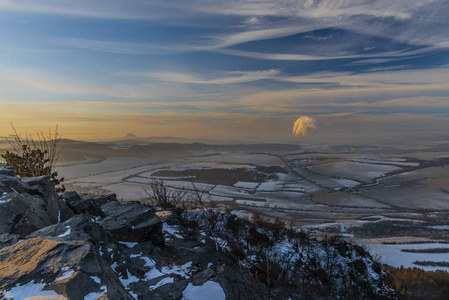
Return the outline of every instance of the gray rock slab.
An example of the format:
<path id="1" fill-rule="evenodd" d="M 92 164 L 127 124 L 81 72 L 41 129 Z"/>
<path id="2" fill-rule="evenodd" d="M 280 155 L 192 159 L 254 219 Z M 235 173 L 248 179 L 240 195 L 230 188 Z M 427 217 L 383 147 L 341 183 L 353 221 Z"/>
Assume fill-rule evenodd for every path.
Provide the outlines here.
<path id="1" fill-rule="evenodd" d="M 0 233 L 14 233 L 19 234 L 22 238 L 37 230 L 53 224 L 55 220 L 48 214 L 47 205 L 44 199 L 38 196 L 33 196 L 25 193 L 21 194 L 13 193 L 9 193 L 5 195 L 2 195 L 0 203 Z"/>
<path id="2" fill-rule="evenodd" d="M 99 222 L 102 227 L 111 232 L 111 233 L 117 240 L 132 242 L 139 242 L 150 241 L 155 245 L 160 246 L 164 245 L 164 238 L 162 232 L 162 221 L 157 217 L 152 209 L 142 204 L 135 202 L 129 202 L 125 204 L 121 204 L 117 202 L 110 202 L 101 207 L 103 213 L 108 216 Z"/>
<path id="3" fill-rule="evenodd" d="M 62 196 L 66 201 L 67 205 L 74 211 L 79 214 L 83 213 L 87 213 L 94 216 L 105 216 L 101 208 L 103 204 L 104 205 L 110 202 L 117 202 L 116 196 L 115 194 L 101 195 L 99 196 L 87 194 L 81 197 L 75 193 L 75 195 L 74 192 L 66 193 Z"/>
<path id="4" fill-rule="evenodd" d="M 27 184 L 23 183 L 19 178 L 10 176 L 2 175 L 0 173 L 0 194 L 5 192 L 8 193 L 13 192 L 22 193 L 27 192 L 29 188 Z"/>

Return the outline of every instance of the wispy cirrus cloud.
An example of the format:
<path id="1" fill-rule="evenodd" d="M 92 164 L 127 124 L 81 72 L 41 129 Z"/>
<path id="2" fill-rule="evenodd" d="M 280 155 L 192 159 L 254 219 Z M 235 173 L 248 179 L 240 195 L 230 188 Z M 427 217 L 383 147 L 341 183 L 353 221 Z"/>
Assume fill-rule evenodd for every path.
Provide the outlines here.
<path id="1" fill-rule="evenodd" d="M 53 41 L 55 44 L 67 47 L 83 49 L 101 52 L 121 54 L 136 55 L 166 54 L 175 53 L 186 51 L 191 51 L 196 48 L 196 47 L 179 44 L 144 43 L 117 41 L 111 41 L 75 38 L 69 38 L 65 39 L 58 39 Z"/>
<path id="2" fill-rule="evenodd" d="M 263 79 L 273 79 L 280 74 L 280 71 L 272 69 L 273 70 L 257 71 L 235 71 L 223 73 L 221 77 L 216 78 L 208 79 L 201 78 L 197 76 L 185 73 L 161 72 L 151 72 L 140 74 L 140 75 L 158 80 L 172 82 L 186 83 L 199 84 L 235 84 L 240 83 L 251 82 Z"/>

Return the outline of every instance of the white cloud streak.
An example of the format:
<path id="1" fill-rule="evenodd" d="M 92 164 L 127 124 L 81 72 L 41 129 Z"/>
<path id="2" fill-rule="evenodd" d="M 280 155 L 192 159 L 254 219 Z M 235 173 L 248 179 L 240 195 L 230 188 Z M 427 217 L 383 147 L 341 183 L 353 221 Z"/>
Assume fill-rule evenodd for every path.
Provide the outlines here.
<path id="1" fill-rule="evenodd" d="M 265 71 L 237 71 L 229 72 L 225 73 L 225 77 L 223 77 L 212 79 L 203 79 L 191 74 L 182 73 L 162 72 L 144 73 L 141 75 L 158 80 L 164 81 L 184 83 L 201 84 L 235 84 L 240 83 L 251 82 L 263 79 L 273 79 L 281 73 L 277 70 L 267 70 Z"/>
<path id="2" fill-rule="evenodd" d="M 68 47 L 77 48 L 101 52 L 121 54 L 149 55 L 152 54 L 168 54 L 192 50 L 195 48 L 185 46 L 178 44 L 171 45 L 152 43 L 137 43 L 117 41 L 92 40 L 88 39 L 70 38 L 68 39 L 62 39 L 54 40 L 53 43 Z"/>

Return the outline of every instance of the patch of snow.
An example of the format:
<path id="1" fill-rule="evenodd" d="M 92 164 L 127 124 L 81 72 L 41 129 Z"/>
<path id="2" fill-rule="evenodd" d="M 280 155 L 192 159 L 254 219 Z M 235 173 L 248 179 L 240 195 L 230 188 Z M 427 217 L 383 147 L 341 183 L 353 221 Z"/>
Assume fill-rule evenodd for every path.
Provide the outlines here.
<path id="1" fill-rule="evenodd" d="M 437 225 L 433 226 L 427 226 L 432 229 L 443 230 L 449 230 L 449 225 Z"/>
<path id="2" fill-rule="evenodd" d="M 257 206 L 263 206 L 267 205 L 267 202 L 265 201 L 259 201 L 247 200 L 243 200 L 239 199 L 235 201 L 236 203 L 244 205 Z"/>
<path id="3" fill-rule="evenodd" d="M 134 282 L 138 282 L 140 280 L 137 277 L 129 273 L 127 269 L 126 271 L 127 275 L 128 278 L 126 279 L 122 277 L 119 276 L 119 278 L 121 282 L 125 288 L 129 288 L 129 285 Z"/>
<path id="4" fill-rule="evenodd" d="M 4 299 L 8 300 L 31 299 L 40 299 L 38 298 L 49 300 L 62 300 L 67 298 L 61 295 L 60 295 L 53 291 L 43 290 L 46 284 L 36 283 L 31 282 L 21 286 L 17 286 L 13 287 L 10 291 L 7 291 L 4 295 Z"/>
<path id="5" fill-rule="evenodd" d="M 61 210 L 58 210 L 58 222 L 57 223 L 59 224 L 61 220 Z"/>
<path id="6" fill-rule="evenodd" d="M 156 285 L 152 286 L 149 286 L 153 289 L 155 289 L 166 284 L 173 283 L 174 281 L 175 280 L 171 277 L 166 277 L 159 281 Z"/>
<path id="7" fill-rule="evenodd" d="M 6 203 L 12 200 L 12 198 L 9 198 L 3 197 L 1 198 L 0 199 L 0 203 Z M 6 199 L 3 199 L 4 198 Z"/>
<path id="8" fill-rule="evenodd" d="M 242 194 L 246 195 L 246 193 L 243 193 L 241 189 L 235 187 L 222 185 L 218 185 L 212 189 L 211 192 L 212 194 L 226 197 L 227 196 L 236 196 L 236 195 L 241 197 Z"/>
<path id="9" fill-rule="evenodd" d="M 260 191 L 266 191 L 270 192 L 277 191 L 281 189 L 281 186 L 282 182 L 278 181 L 267 181 L 269 182 L 265 182 L 261 183 L 257 190 Z"/>
<path id="10" fill-rule="evenodd" d="M 61 234 L 56 237 L 64 237 L 70 234 L 71 232 L 70 226 L 66 226 L 67 230 L 67 231 L 62 234 Z"/>
<path id="11" fill-rule="evenodd" d="M 132 248 L 138 244 L 137 242 L 125 242 L 121 241 L 118 243 L 126 245 L 128 248 Z"/>
<path id="12" fill-rule="evenodd" d="M 231 251 L 231 249 L 228 244 L 228 242 L 218 237 L 217 236 L 216 241 L 220 247 L 220 248 L 224 249 L 228 251 Z"/>
<path id="13" fill-rule="evenodd" d="M 98 222 L 101 218 L 101 216 L 91 216 L 91 219 L 96 222 L 98 223 Z"/>
<path id="14" fill-rule="evenodd" d="M 153 267 L 150 271 L 146 272 L 145 277 L 146 280 L 148 280 L 159 277 L 164 275 L 166 275 L 162 273 L 155 267 Z"/>
<path id="15" fill-rule="evenodd" d="M 252 189 L 256 188 L 259 184 L 258 182 L 240 182 L 240 181 L 235 184 L 234 183 L 234 187 L 250 189 Z"/>
<path id="16" fill-rule="evenodd" d="M 142 256 L 139 254 L 132 254 L 131 253 L 130 258 L 134 258 Z"/>
<path id="17" fill-rule="evenodd" d="M 150 267 L 151 269 L 150 271 L 146 272 L 145 277 L 148 280 L 159 277 L 164 275 L 166 274 L 160 271 L 156 268 L 156 262 L 148 257 L 142 256 L 143 257 L 139 257 L 145 261 L 144 267 L 145 266 Z"/>
<path id="18" fill-rule="evenodd" d="M 145 266 L 153 267 L 152 268 L 152 269 L 145 274 L 146 281 L 147 280 L 148 280 L 162 276 L 167 275 L 173 274 L 177 274 L 182 276 L 184 277 L 188 276 L 189 270 L 192 266 L 192 262 L 189 262 L 183 265 L 176 265 L 166 266 L 162 267 L 161 271 L 158 270 L 155 265 L 155 262 L 147 257 L 141 257 L 146 261 Z"/>
<path id="19" fill-rule="evenodd" d="M 129 293 L 133 298 L 134 296 L 134 299 L 138 299 L 138 295 L 134 293 L 134 292 L 130 290 Z"/>
<path id="20" fill-rule="evenodd" d="M 447 248 L 447 244 L 432 243 L 412 244 L 398 244 L 394 245 L 386 244 L 374 244 L 367 241 L 364 243 L 358 243 L 363 246 L 373 255 L 378 256 L 381 262 L 395 267 L 416 267 L 427 271 L 442 270 L 449 271 L 448 267 L 437 266 L 439 267 L 415 265 L 414 262 L 419 261 L 432 261 L 436 262 L 441 261 L 447 261 L 448 253 L 418 253 L 406 252 L 400 251 L 404 249 L 423 250 L 433 248 Z"/>
<path id="21" fill-rule="evenodd" d="M 183 236 L 180 235 L 178 231 L 176 231 L 177 226 L 168 225 L 167 223 L 163 223 L 163 226 L 162 231 L 176 237 L 176 238 L 180 239 L 184 239 Z"/>
<path id="22" fill-rule="evenodd" d="M 366 163 L 371 164 L 369 163 L 376 164 L 392 165 L 401 166 L 412 166 L 416 167 L 420 165 L 418 162 L 406 162 L 406 159 L 396 158 L 391 158 L 383 160 L 381 159 L 360 158 L 355 158 L 357 159 L 352 159 L 351 161 L 362 163 Z"/>
<path id="23" fill-rule="evenodd" d="M 217 300 L 225 300 L 226 297 L 222 287 L 218 283 L 211 281 L 206 281 L 203 285 L 199 286 L 195 286 L 190 283 L 188 285 L 184 290 L 182 299 L 187 300 L 208 300 L 212 299 Z"/>
<path id="24" fill-rule="evenodd" d="M 71 277 L 74 273 L 74 270 L 68 270 L 61 274 L 62 275 L 58 277 L 58 280 L 64 280 Z"/>
<path id="25" fill-rule="evenodd" d="M 84 300 L 94 300 L 98 298 L 99 297 L 103 296 L 106 292 L 107 291 L 102 291 L 100 292 L 94 292 L 90 293 L 84 297 Z"/>
<path id="26" fill-rule="evenodd" d="M 101 284 L 101 280 L 100 279 L 98 276 L 91 276 L 91 277 L 96 283 Z"/>
<path id="27" fill-rule="evenodd" d="M 345 187 L 355 187 L 361 184 L 359 183 L 361 182 L 353 181 L 355 180 L 345 179 L 337 179 L 337 183 Z"/>
<path id="28" fill-rule="evenodd" d="M 155 261 L 147 257 L 143 256 L 140 258 L 143 259 L 145 261 L 145 265 L 143 266 L 154 267 L 156 263 L 155 262 Z"/>

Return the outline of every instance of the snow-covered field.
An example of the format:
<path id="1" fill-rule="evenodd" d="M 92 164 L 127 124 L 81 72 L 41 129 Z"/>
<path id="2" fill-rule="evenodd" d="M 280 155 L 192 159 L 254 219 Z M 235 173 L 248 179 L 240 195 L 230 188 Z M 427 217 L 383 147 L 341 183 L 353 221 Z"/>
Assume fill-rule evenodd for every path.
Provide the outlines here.
<path id="1" fill-rule="evenodd" d="M 115 193 L 121 201 L 137 201 L 148 198 L 149 184 L 153 179 L 163 179 L 166 185 L 172 188 L 199 189 L 207 194 L 207 200 L 215 202 L 219 208 L 230 207 L 236 214 L 251 216 L 256 210 L 271 219 L 278 217 L 285 221 L 292 220 L 297 226 L 320 230 L 332 228 L 346 236 L 348 227 L 381 221 L 405 221 L 422 222 L 430 218 L 438 222 L 428 228 L 448 230 L 449 220 L 443 218 L 442 211 L 449 209 L 449 180 L 449 165 L 421 167 L 430 160 L 432 153 L 425 153 L 426 161 L 416 161 L 425 154 L 412 154 L 401 157 L 396 154 L 368 155 L 357 153 L 318 153 L 274 155 L 239 152 L 218 152 L 205 155 L 198 154 L 167 157 L 151 155 L 147 157 L 113 156 L 100 158 L 90 157 L 83 161 L 64 162 L 58 166 L 59 174 L 66 178 L 66 186 L 81 193 Z M 412 253 L 400 251 L 412 245 L 386 245 L 374 239 L 364 239 L 361 243 L 366 244 L 383 262 L 397 266 L 414 266 L 415 261 L 449 260 L 449 254 Z M 225 183 L 221 183 L 215 178 L 204 178 L 193 187 L 191 181 L 195 182 L 195 173 L 189 174 L 189 170 L 222 170 L 236 177 L 235 170 L 247 173 Z M 431 242 L 412 247 L 434 247 Z M 441 153 L 433 153 L 434 157 L 446 157 Z M 383 177 L 390 172 L 396 173 L 387 177 Z M 421 235 L 410 238 L 420 240 Z M 435 267 L 422 267 L 429 270 Z"/>
<path id="2" fill-rule="evenodd" d="M 417 262 L 426 262 L 430 261 L 435 262 L 449 262 L 449 253 L 419 253 L 405 252 L 401 250 L 424 250 L 428 249 L 441 248 L 449 250 L 449 244 L 430 243 L 412 244 L 389 244 L 375 243 L 369 240 L 358 240 L 357 243 L 365 247 L 369 251 L 372 256 L 377 257 L 382 262 L 395 267 L 415 267 L 423 269 L 427 271 L 444 270 L 449 271 L 449 267 L 441 266 L 425 266 L 414 263 Z"/>
<path id="3" fill-rule="evenodd" d="M 319 165 L 319 166 L 310 167 L 309 170 L 316 173 L 327 176 L 334 176 L 340 178 L 345 178 L 360 181 L 367 183 L 371 182 L 376 178 L 380 177 L 386 174 L 400 169 L 399 167 L 390 165 L 371 164 L 362 162 L 344 161 L 340 161 L 332 163 Z"/>

